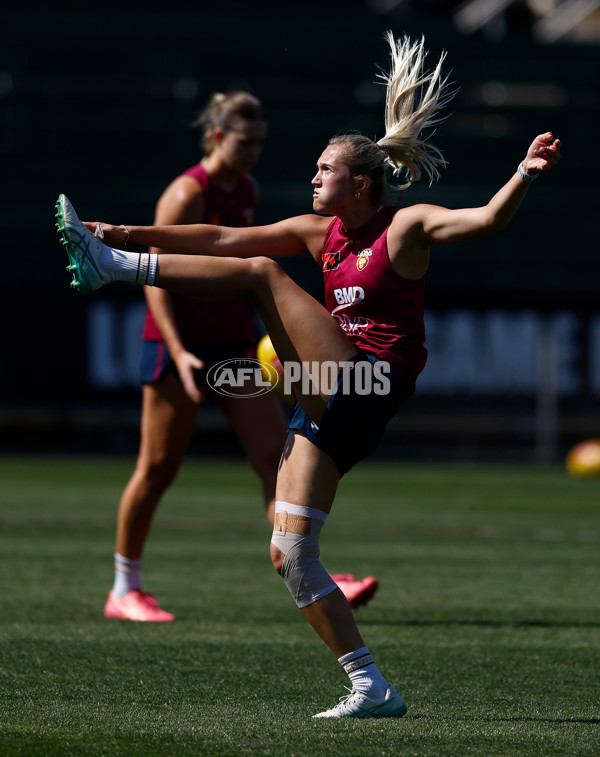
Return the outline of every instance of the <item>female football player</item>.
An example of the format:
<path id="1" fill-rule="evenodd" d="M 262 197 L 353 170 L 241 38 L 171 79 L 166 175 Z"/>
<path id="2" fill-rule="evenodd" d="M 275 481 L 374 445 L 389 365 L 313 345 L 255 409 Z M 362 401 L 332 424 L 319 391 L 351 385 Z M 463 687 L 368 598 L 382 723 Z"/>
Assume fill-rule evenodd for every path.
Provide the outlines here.
<path id="1" fill-rule="evenodd" d="M 338 365 L 337 382 L 333 389 L 312 372 L 310 381 L 299 375 L 295 388 L 298 401 L 290 419 L 277 481 L 275 522 L 271 544 L 271 558 L 304 615 L 347 672 L 353 689 L 338 704 L 314 717 L 401 717 L 407 710 L 402 697 L 380 672 L 357 627 L 349 604 L 320 561 L 319 535 L 331 509 L 340 477 L 375 448 L 389 419 L 414 390 L 415 381 L 425 362 L 423 311 L 424 288 L 432 247 L 457 244 L 502 231 L 518 208 L 534 180 L 558 163 L 560 144 L 549 131 L 536 137 L 504 186 L 482 207 L 453 209 L 426 204 L 384 207 L 385 166 L 405 175 L 405 186 L 426 175 L 429 180 L 437 179 L 445 161 L 438 149 L 428 141 L 422 131 L 438 120 L 438 112 L 450 96 L 441 68 L 443 57 L 431 72 L 424 68 L 424 43 L 389 36 L 392 61 L 387 83 L 386 134 L 378 141 L 352 134 L 333 138 L 320 156 L 312 183 L 314 214 L 295 217 L 268 226 L 240 229 L 200 225 L 169 227 L 130 227 L 93 223 L 81 224 L 64 195 L 58 202 L 59 227 L 70 258 L 74 286 L 85 293 L 116 279 L 151 285 L 204 299 L 245 298 L 258 309 L 281 361 L 291 366 Z M 271 258 L 309 253 L 323 270 L 326 294 L 326 308 L 295 284 Z M 120 248 L 128 240 L 179 254 L 128 253 L 105 245 L 91 232 L 103 233 L 105 241 Z"/>

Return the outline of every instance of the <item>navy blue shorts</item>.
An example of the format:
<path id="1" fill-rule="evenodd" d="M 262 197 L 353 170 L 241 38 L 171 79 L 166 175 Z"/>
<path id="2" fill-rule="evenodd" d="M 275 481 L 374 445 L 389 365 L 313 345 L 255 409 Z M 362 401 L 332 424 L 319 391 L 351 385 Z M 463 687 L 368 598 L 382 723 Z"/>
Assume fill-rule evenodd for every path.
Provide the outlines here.
<path id="1" fill-rule="evenodd" d="M 382 439 L 387 424 L 399 409 L 406 396 L 406 384 L 400 376 L 391 372 L 384 374 L 389 381 L 389 391 L 380 395 L 373 391 L 364 393 L 357 391 L 357 383 L 351 379 L 344 382 L 340 370 L 336 391 L 330 396 L 324 416 L 319 427 L 309 418 L 297 402 L 293 408 L 288 423 L 288 431 L 295 430 L 329 455 L 334 461 L 342 477 L 355 463 L 371 454 Z M 370 371 L 374 377 L 372 386 L 378 385 L 374 371 L 377 358 L 371 355 L 359 354 L 348 361 L 356 364 L 350 370 Z"/>
<path id="2" fill-rule="evenodd" d="M 206 376 L 211 367 L 224 360 L 232 358 L 255 357 L 256 351 L 255 343 L 243 342 L 210 345 L 195 343 L 186 343 L 185 348 L 205 363 L 204 367 L 196 372 L 196 384 L 200 389 L 208 386 Z M 143 340 L 139 365 L 140 371 L 140 382 L 143 384 L 156 382 L 163 376 L 170 372 L 178 373 L 165 342 Z"/>

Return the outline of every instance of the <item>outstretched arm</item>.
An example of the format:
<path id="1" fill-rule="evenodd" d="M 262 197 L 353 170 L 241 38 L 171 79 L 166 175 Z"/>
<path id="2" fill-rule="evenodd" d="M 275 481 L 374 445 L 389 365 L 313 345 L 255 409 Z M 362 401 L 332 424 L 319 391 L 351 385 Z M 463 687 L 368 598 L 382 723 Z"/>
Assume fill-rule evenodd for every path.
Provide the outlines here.
<path id="1" fill-rule="evenodd" d="M 483 207 L 453 210 L 431 206 L 420 206 L 428 209 L 423 213 L 422 230 L 425 244 L 429 246 L 457 244 L 500 231 L 506 226 L 520 205 L 531 183 L 522 178 L 517 170 L 509 181 L 494 195 L 487 205 Z M 548 171 L 560 161 L 560 140 L 555 138 L 549 132 L 536 137 L 530 146 L 521 165 L 522 170 L 533 180 L 541 173 Z"/>
<path id="2" fill-rule="evenodd" d="M 315 256 L 320 253 L 325 233 L 330 220 L 316 215 L 303 215 L 265 226 L 236 228 L 202 224 L 167 226 L 128 226 L 129 238 L 125 227 L 101 223 L 105 243 L 121 249 L 128 242 L 177 253 L 246 258 L 262 255 L 269 257 L 284 257 L 302 254 L 309 252 Z M 99 223 L 83 222 L 90 231 L 95 232 Z"/>

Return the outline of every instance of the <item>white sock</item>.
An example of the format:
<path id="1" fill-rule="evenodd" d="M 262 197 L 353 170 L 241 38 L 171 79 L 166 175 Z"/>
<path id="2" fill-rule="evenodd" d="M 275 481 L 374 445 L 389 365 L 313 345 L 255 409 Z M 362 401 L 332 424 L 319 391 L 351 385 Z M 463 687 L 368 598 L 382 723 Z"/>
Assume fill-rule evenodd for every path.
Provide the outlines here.
<path id="1" fill-rule="evenodd" d="M 113 595 L 117 598 L 121 598 L 133 590 L 141 590 L 141 583 L 140 574 L 142 559 L 129 559 L 120 554 L 115 551 L 114 558 L 115 560 L 114 565 L 115 569 L 114 578 L 114 582 L 112 590 Z"/>
<path id="2" fill-rule="evenodd" d="M 100 255 L 99 262 L 102 269 L 109 274 L 112 281 L 122 281 L 139 284 L 153 286 L 157 269 L 158 255 L 154 253 L 148 253 L 126 252 L 103 245 L 103 249 Z"/>
<path id="3" fill-rule="evenodd" d="M 367 647 L 362 647 L 337 659 L 349 677 L 353 688 L 363 693 L 370 698 L 376 700 L 384 700 L 389 685 L 375 664 L 371 655 Z"/>

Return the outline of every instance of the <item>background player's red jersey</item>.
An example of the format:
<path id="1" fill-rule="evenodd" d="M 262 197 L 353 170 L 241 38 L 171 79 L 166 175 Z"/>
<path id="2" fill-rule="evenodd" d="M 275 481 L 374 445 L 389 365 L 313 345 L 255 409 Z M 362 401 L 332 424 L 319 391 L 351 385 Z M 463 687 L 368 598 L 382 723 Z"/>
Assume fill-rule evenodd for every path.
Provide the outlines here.
<path id="1" fill-rule="evenodd" d="M 172 294 L 176 323 L 183 342 L 214 344 L 229 342 L 257 341 L 257 334 L 252 311 L 246 302 L 239 300 L 216 302 L 204 302 L 177 294 Z M 243 174 L 234 190 L 228 191 L 218 186 L 199 163 L 182 174 L 196 179 L 201 186 L 205 207 L 205 223 L 223 226 L 237 227 L 254 225 L 256 206 L 255 186 L 249 176 Z M 164 341 L 150 309 L 148 307 L 142 337 L 146 341 Z"/>

